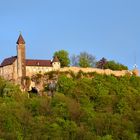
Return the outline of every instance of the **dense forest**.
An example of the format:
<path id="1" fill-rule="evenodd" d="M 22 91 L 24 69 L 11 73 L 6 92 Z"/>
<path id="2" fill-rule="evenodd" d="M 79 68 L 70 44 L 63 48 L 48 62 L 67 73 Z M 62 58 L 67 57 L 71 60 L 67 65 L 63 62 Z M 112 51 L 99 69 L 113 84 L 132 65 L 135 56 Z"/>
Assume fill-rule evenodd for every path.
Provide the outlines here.
<path id="1" fill-rule="evenodd" d="M 12 84 L 0 78 L 0 140 L 139 140 L 140 138 L 140 77 L 131 76 L 127 75 L 123 77 L 118 77 L 103 75 L 99 75 L 93 72 L 90 76 L 81 76 L 81 73 L 76 74 L 78 75 L 68 76 L 65 74 L 60 74 L 58 78 L 57 89 L 53 97 L 47 96 L 47 85 L 44 86 L 44 90 L 46 90 L 46 94 L 41 96 L 31 93 L 29 93 L 33 95 L 29 96 L 27 92 L 21 92 L 18 86 Z"/>

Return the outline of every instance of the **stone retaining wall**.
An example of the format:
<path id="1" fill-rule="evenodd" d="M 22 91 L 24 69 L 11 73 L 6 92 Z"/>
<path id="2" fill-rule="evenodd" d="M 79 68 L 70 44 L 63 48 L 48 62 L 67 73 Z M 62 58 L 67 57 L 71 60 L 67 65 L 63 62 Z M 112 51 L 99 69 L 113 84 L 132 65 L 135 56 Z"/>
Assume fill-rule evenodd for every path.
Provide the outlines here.
<path id="1" fill-rule="evenodd" d="M 117 77 L 122 76 L 123 76 L 127 74 L 132 75 L 133 73 L 133 71 L 128 70 L 116 71 L 108 69 L 104 69 L 92 68 L 87 68 L 73 67 L 63 67 L 65 68 L 61 68 L 59 71 L 63 72 L 68 71 L 73 71 L 75 73 L 79 73 L 77 72 L 82 71 L 86 73 L 93 72 L 97 72 L 95 73 L 102 74 L 111 75 L 111 74 L 115 76 L 119 76 Z M 136 74 L 135 72 L 135 75 L 139 76 L 139 71 L 138 70 L 136 71 L 135 69 Z"/>

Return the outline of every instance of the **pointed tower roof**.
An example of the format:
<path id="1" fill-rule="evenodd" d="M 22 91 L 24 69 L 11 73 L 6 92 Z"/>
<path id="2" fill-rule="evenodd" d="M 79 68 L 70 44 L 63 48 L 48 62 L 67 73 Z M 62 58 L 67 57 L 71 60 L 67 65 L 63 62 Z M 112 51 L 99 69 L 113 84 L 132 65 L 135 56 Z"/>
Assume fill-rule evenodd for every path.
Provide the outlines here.
<path id="1" fill-rule="evenodd" d="M 19 44 L 25 44 L 25 42 L 21 34 L 21 32 L 19 36 L 19 37 L 16 43 Z"/>
<path id="2" fill-rule="evenodd" d="M 60 62 L 57 56 L 54 56 L 52 63 L 53 62 Z"/>

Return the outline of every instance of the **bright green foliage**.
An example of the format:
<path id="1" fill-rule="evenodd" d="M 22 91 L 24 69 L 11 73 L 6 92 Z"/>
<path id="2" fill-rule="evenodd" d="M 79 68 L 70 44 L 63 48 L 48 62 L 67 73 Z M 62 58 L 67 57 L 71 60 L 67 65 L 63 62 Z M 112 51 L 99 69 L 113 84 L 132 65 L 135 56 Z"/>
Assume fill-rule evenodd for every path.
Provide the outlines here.
<path id="1" fill-rule="evenodd" d="M 46 96 L 33 96 L 32 98 L 28 98 L 27 93 L 22 93 L 17 86 L 15 86 L 8 82 L 0 78 L 0 139 L 13 140 L 54 140 L 140 140 L 140 78 L 135 76 L 129 77 L 130 76 L 119 77 L 100 75 L 92 73 L 93 78 L 89 78 L 83 77 L 84 73 L 80 72 L 81 73 L 77 74 L 81 76 L 66 76 L 65 74 L 59 75 L 57 92 L 53 98 Z"/>
<path id="2" fill-rule="evenodd" d="M 110 135 L 106 135 L 102 137 L 98 137 L 98 139 L 96 140 L 113 140 L 112 136 Z"/>
<path id="3" fill-rule="evenodd" d="M 128 70 L 128 67 L 123 65 L 119 63 L 117 63 L 114 61 L 106 61 L 108 62 L 104 65 L 104 69 L 118 70 Z"/>
<path id="4" fill-rule="evenodd" d="M 55 51 L 54 56 L 57 56 L 58 57 L 61 64 L 61 67 L 65 67 L 69 66 L 70 62 L 69 56 L 68 52 L 64 50 L 61 50 L 56 52 Z"/>
<path id="5" fill-rule="evenodd" d="M 86 52 L 82 52 L 78 55 L 73 55 L 72 54 L 71 61 L 72 66 L 78 66 L 86 68 L 87 67 L 94 67 L 96 63 L 95 57 L 93 55 Z"/>
<path id="6" fill-rule="evenodd" d="M 20 86 L 14 85 L 11 83 L 6 81 L 0 77 L 0 97 L 7 97 L 16 96 L 16 95 L 21 93 L 21 91 L 19 87 Z"/>
<path id="7" fill-rule="evenodd" d="M 61 76 L 60 76 L 58 85 L 59 87 L 59 91 L 64 93 L 65 94 L 69 93 L 71 89 L 75 86 L 75 81 L 72 80 L 72 78 L 69 78 L 64 75 L 63 75 Z"/>
<path id="8" fill-rule="evenodd" d="M 64 94 L 65 95 L 77 100 L 78 103 L 80 103 L 82 115 L 81 113 L 80 117 L 80 123 L 84 122 L 85 131 L 91 132 L 94 135 L 90 136 L 95 139 L 107 139 L 111 140 L 126 139 L 139 139 L 140 132 L 138 128 L 140 128 L 139 123 L 138 123 L 140 118 L 135 116 L 140 110 L 140 78 L 138 77 L 130 77 L 126 76 L 117 78 L 113 76 L 110 76 L 94 74 L 94 78 L 92 79 L 84 78 L 82 79 L 68 78 L 65 76 L 66 81 L 65 79 L 63 82 L 64 76 L 59 78 L 58 84 L 62 83 L 60 87 L 59 85 L 58 91 Z M 63 85 L 74 85 L 68 90 L 63 91 L 61 87 L 63 87 Z M 131 119 L 135 117 L 135 120 Z M 133 115 L 135 111 L 135 115 Z M 135 122 L 136 120 L 137 124 Z"/>
<path id="9" fill-rule="evenodd" d="M 87 52 L 83 52 L 79 54 L 81 55 L 78 56 L 79 62 L 78 63 L 80 67 L 85 67 L 83 68 L 90 67 L 91 67 L 95 66 L 96 63 L 95 58 L 93 55 L 87 53 Z"/>

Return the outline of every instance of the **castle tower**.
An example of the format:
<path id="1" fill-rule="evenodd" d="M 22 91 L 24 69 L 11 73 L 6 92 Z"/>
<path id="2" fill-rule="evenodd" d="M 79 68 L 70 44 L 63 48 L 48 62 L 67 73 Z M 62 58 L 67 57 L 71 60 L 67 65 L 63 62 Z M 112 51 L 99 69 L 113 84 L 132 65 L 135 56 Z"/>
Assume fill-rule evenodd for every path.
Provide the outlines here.
<path id="1" fill-rule="evenodd" d="M 25 42 L 21 34 L 20 34 L 18 39 L 16 43 L 17 43 L 17 70 L 18 78 L 21 78 L 26 76 L 26 62 L 25 58 L 26 60 L 25 53 Z"/>
<path id="2" fill-rule="evenodd" d="M 57 69 L 61 69 L 59 68 L 61 67 L 60 62 L 57 56 L 54 56 L 53 60 L 52 61 L 52 65 L 55 70 Z"/>

